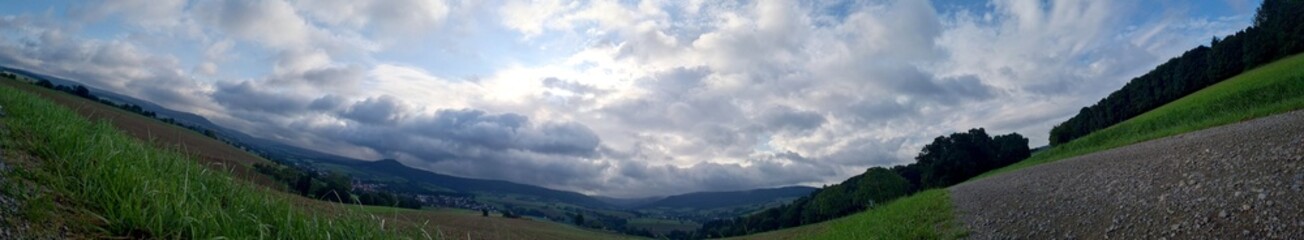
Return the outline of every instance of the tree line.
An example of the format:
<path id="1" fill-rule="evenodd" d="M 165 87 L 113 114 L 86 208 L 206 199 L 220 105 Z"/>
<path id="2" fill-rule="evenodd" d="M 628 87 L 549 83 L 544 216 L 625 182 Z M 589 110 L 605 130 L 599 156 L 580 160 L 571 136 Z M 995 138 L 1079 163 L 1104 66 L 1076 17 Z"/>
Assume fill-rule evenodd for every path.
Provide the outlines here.
<path id="1" fill-rule="evenodd" d="M 254 164 L 257 171 L 287 185 L 290 191 L 309 198 L 348 204 L 355 204 L 398 207 L 416 209 L 420 209 L 423 204 L 413 196 L 377 189 L 371 190 L 353 189 L 353 179 L 347 174 L 332 172 L 319 173 L 315 171 L 306 171 L 296 168 L 278 164 L 261 164 Z"/>
<path id="2" fill-rule="evenodd" d="M 820 222 L 856 213 L 925 189 L 947 187 L 964 181 L 984 172 L 1018 162 L 1030 156 L 1031 152 L 1028 146 L 1028 139 L 1016 133 L 992 137 L 982 128 L 938 137 L 924 147 L 915 158 L 916 162 L 889 168 L 877 167 L 867 169 L 865 173 L 850 178 L 839 184 L 827 186 L 787 204 L 747 216 L 707 222 L 695 233 L 690 234 L 685 238 L 718 238 L 744 235 Z"/>
<path id="3" fill-rule="evenodd" d="M 1257 11 L 1252 26 L 1221 39 L 1215 37 L 1208 46 L 1199 46 L 1158 66 L 1149 72 L 1128 82 L 1123 88 L 1112 93 L 1093 105 L 1083 108 L 1073 117 L 1051 129 L 1049 142 L 1053 145 L 1063 144 L 1134 117 L 1249 70 L 1304 51 L 1304 0 L 1265 0 Z"/>

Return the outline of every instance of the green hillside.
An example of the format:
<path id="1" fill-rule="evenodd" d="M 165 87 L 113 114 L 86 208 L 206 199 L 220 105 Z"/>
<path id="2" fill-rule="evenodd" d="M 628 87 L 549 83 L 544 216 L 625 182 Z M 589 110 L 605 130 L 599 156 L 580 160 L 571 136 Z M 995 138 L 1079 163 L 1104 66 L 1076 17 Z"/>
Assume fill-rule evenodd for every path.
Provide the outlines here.
<path id="1" fill-rule="evenodd" d="M 1296 55 L 1247 72 L 1201 90 L 1132 119 L 1036 154 L 1021 162 L 983 174 L 975 179 L 1145 141 L 1300 109 L 1304 109 L 1304 55 Z M 883 206 L 850 216 L 822 223 L 747 236 L 737 239 L 767 239 L 776 238 L 809 239 L 856 239 L 876 237 L 886 239 L 951 238 L 963 236 L 954 220 L 949 198 L 944 190 L 931 190 L 894 201 Z"/>
<path id="2" fill-rule="evenodd" d="M 861 213 L 816 224 L 781 230 L 733 238 L 728 239 L 893 239 L 949 239 L 963 236 L 963 232 L 951 213 L 952 209 L 947 192 L 943 189 L 933 189 L 902 198 L 882 206 Z"/>
<path id="3" fill-rule="evenodd" d="M 1242 74 L 1206 88 L 1180 99 L 1113 126 L 1093 133 L 1068 143 L 1049 149 L 1013 165 L 986 173 L 978 178 L 1016 170 L 1040 164 L 1155 139 L 1275 114 L 1304 108 L 1304 54 L 1290 57 Z"/>
<path id="4" fill-rule="evenodd" d="M 283 195 L 272 194 L 250 183 L 235 180 L 231 173 L 209 170 L 188 155 L 169 149 L 160 149 L 127 135 L 105 122 L 91 122 L 71 110 L 31 94 L 8 87 L 0 87 L 0 103 L 7 116 L 0 119 L 6 133 L 2 137 L 6 158 L 22 168 L 4 173 L 4 194 L 28 203 L 21 208 L 22 217 L 38 228 L 36 235 L 54 234 L 61 228 L 74 229 L 77 238 L 127 237 L 132 238 L 208 238 L 221 237 L 239 239 L 269 238 L 278 239 L 326 239 L 332 236 L 352 236 L 369 239 L 397 239 L 401 233 L 385 230 L 380 223 L 353 212 L 326 213 L 305 211 L 295 207 L 296 203 Z"/>

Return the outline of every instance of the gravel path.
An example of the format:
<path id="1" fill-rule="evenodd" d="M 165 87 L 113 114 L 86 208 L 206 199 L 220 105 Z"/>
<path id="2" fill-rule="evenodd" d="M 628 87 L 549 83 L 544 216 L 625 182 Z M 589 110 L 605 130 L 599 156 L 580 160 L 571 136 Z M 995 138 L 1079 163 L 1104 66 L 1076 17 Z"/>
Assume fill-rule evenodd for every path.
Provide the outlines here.
<path id="1" fill-rule="evenodd" d="M 1287 113 L 1137 144 L 1033 167 L 955 186 L 949 189 L 959 218 L 968 228 L 972 239 L 1304 239 L 1304 165 L 1304 110 Z"/>
<path id="2" fill-rule="evenodd" d="M 20 212 L 25 204 L 24 200 L 7 194 L 14 194 L 16 186 L 31 186 L 13 178 L 14 168 L 18 168 L 20 164 L 13 164 L 21 158 L 11 149 L 6 149 L 8 143 L 0 142 L 0 188 L 5 188 L 0 190 L 0 239 L 6 240 L 11 239 L 67 239 L 71 238 L 64 226 L 58 225 L 52 229 L 60 229 L 59 233 L 42 235 L 33 223 Z M 10 137 L 9 128 L 0 122 L 0 137 Z M 2 106 L 0 108 L 0 119 L 5 117 Z"/>
<path id="3" fill-rule="evenodd" d="M 18 221 L 19 217 L 17 211 L 19 206 L 16 200 L 6 195 L 6 191 L 0 189 L 0 239 L 18 239 L 26 237 L 20 234 L 28 227 L 26 223 Z M 0 186 L 10 186 L 6 176 L 10 172 L 5 158 L 8 153 L 3 149 L 6 147 L 3 142 L 0 142 Z M 5 125 L 0 124 L 0 137 L 4 136 L 9 134 Z M 0 107 L 0 118 L 5 117 L 3 107 Z"/>

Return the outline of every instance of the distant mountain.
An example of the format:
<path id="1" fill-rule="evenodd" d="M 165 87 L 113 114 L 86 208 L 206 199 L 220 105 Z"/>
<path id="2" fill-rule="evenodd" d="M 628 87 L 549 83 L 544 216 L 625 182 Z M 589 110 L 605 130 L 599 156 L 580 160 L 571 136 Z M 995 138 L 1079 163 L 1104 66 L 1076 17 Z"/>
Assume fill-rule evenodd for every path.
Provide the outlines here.
<path id="1" fill-rule="evenodd" d="M 614 206 L 590 196 L 578 193 L 551 189 L 535 186 L 498 180 L 489 180 L 465 178 L 434 173 L 409 167 L 391 159 L 370 162 L 360 161 L 352 163 L 350 167 L 360 170 L 387 174 L 391 176 L 401 177 L 413 181 L 434 184 L 444 188 L 466 193 L 475 193 L 479 192 L 492 193 L 514 194 L 532 196 L 590 208 L 609 209 L 614 208 Z"/>
<path id="2" fill-rule="evenodd" d="M 793 199 L 807 195 L 816 190 L 817 188 L 802 186 L 792 186 L 779 188 L 749 190 L 745 191 L 713 192 L 700 192 L 671 196 L 640 206 L 642 209 L 663 207 L 672 208 L 685 208 L 708 209 L 724 207 L 739 206 L 768 203 L 784 199 Z"/>

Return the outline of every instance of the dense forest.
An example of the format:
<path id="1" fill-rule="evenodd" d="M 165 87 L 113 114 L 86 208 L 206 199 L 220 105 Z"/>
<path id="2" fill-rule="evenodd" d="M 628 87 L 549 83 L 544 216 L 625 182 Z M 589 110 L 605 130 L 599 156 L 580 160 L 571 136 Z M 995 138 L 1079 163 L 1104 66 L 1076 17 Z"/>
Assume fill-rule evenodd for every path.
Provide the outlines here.
<path id="1" fill-rule="evenodd" d="M 1051 129 L 1049 142 L 1053 145 L 1062 144 L 1129 119 L 1246 71 L 1297 53 L 1304 52 L 1304 17 L 1304 0 L 1265 0 L 1256 13 L 1252 26 L 1222 39 L 1214 38 L 1208 46 L 1199 46 L 1158 66 L 1149 72 L 1133 79 L 1124 86 L 1093 105 L 1081 109 L 1080 113 Z"/>
<path id="2" fill-rule="evenodd" d="M 748 216 L 705 223 L 699 231 L 689 238 L 714 238 L 744 235 L 820 222 L 856 213 L 924 189 L 945 187 L 962 182 L 981 173 L 1020 161 L 1031 155 L 1027 139 L 1016 133 L 991 137 L 982 128 L 935 138 L 933 142 L 925 146 L 915 158 L 915 163 L 889 168 L 879 167 L 869 168 L 865 173 L 850 178 L 839 184 L 825 187 L 785 205 Z"/>

